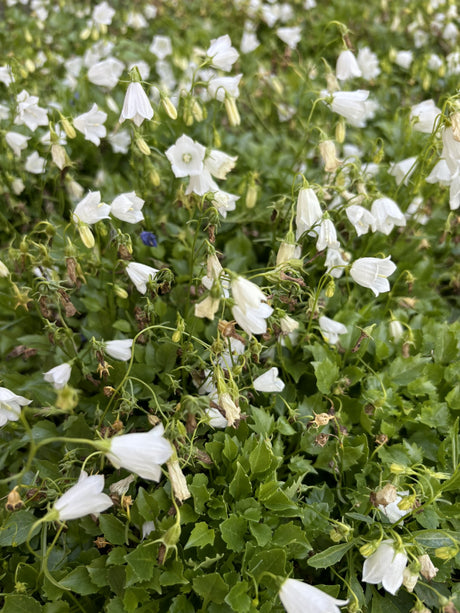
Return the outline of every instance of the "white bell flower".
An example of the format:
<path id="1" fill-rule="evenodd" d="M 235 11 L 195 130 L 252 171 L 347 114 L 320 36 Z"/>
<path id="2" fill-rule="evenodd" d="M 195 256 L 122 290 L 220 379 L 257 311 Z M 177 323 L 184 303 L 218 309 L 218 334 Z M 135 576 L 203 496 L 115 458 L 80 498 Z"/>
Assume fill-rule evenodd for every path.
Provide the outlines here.
<path id="1" fill-rule="evenodd" d="M 148 432 L 140 433 L 131 433 L 112 437 L 108 442 L 110 447 L 106 454 L 111 463 L 117 468 L 121 467 L 145 479 L 152 480 L 158 482 L 161 477 L 161 465 L 168 461 L 173 453 L 173 449 L 168 440 L 163 437 L 164 431 L 164 426 L 160 424 Z"/>
<path id="2" fill-rule="evenodd" d="M 452 179 L 452 174 L 447 164 L 446 160 L 441 158 L 436 164 L 433 168 L 429 174 L 425 179 L 426 182 L 432 184 L 438 183 L 438 184 L 446 186 L 451 185 Z"/>
<path id="3" fill-rule="evenodd" d="M 276 34 L 290 49 L 294 50 L 297 46 L 301 39 L 301 26 L 293 26 L 291 27 L 280 27 L 276 29 Z"/>
<path id="4" fill-rule="evenodd" d="M 17 114 L 14 120 L 15 125 L 26 125 L 31 131 L 35 131 L 38 126 L 48 126 L 48 121 L 47 110 L 44 109 L 38 106 L 39 97 L 29 95 L 26 90 L 22 90 L 16 97 L 17 105 Z"/>
<path id="5" fill-rule="evenodd" d="M 379 546 L 375 552 L 365 560 L 363 567 L 363 573 L 362 580 L 367 583 L 376 584 L 381 583 L 384 589 L 394 596 L 403 582 L 403 575 L 407 562 L 407 557 L 404 553 L 396 552 L 391 540 L 384 540 Z"/>
<path id="6" fill-rule="evenodd" d="M 365 90 L 357 90 L 355 91 L 338 91 L 331 94 L 333 99 L 331 103 L 331 107 L 332 111 L 344 117 L 352 126 L 359 127 L 365 127 L 367 118 L 369 117 L 369 108 L 365 105 L 369 95 L 369 91 Z"/>
<path id="7" fill-rule="evenodd" d="M 141 210 L 145 202 L 144 200 L 137 196 L 134 191 L 132 192 L 121 194 L 114 199 L 111 204 L 111 214 L 115 217 L 123 221 L 130 223 L 137 223 L 143 220 L 144 216 Z"/>
<path id="8" fill-rule="evenodd" d="M 451 183 L 450 188 L 450 197 L 449 204 L 451 210 L 457 210 L 460 206 L 460 169 L 454 176 Z"/>
<path id="9" fill-rule="evenodd" d="M 166 156 L 170 162 L 173 172 L 176 177 L 194 176 L 199 175 L 203 172 L 206 149 L 199 143 L 184 134 L 177 139 L 176 143 L 166 150 Z"/>
<path id="10" fill-rule="evenodd" d="M 226 72 L 230 71 L 233 65 L 239 57 L 239 53 L 232 45 L 231 39 L 228 34 L 227 34 L 216 39 L 211 40 L 211 43 L 205 55 L 212 60 L 211 66 Z"/>
<path id="11" fill-rule="evenodd" d="M 327 248 L 338 249 L 340 245 L 337 239 L 337 233 L 334 225 L 331 219 L 328 218 L 320 220 L 318 231 L 318 236 L 316 246 L 317 251 L 322 251 Z"/>
<path id="12" fill-rule="evenodd" d="M 119 340 L 105 341 L 105 352 L 111 357 L 118 360 L 123 361 L 127 361 L 131 360 L 133 339 L 121 339 Z"/>
<path id="13" fill-rule="evenodd" d="M 217 428 L 226 428 L 228 425 L 228 421 L 221 413 L 217 408 L 213 407 L 208 407 L 210 408 L 205 409 L 205 414 L 207 415 L 208 419 L 207 423 L 212 427 Z"/>
<path id="14" fill-rule="evenodd" d="M 154 279 L 159 270 L 149 266 L 141 263 L 134 262 L 130 262 L 126 267 L 126 271 L 131 280 L 141 294 L 145 294 L 147 290 L 147 282 Z"/>
<path id="15" fill-rule="evenodd" d="M 54 388 L 57 390 L 59 390 L 65 387 L 69 380 L 71 375 L 71 365 L 68 363 L 63 363 L 51 369 L 43 374 L 46 382 L 52 383 Z"/>
<path id="16" fill-rule="evenodd" d="M 349 205 L 345 211 L 348 218 L 354 227 L 356 231 L 358 236 L 364 235 L 369 231 L 369 227 L 375 224 L 376 221 L 374 217 L 368 210 L 363 207 L 359 205 Z"/>
<path id="17" fill-rule="evenodd" d="M 155 35 L 149 48 L 149 51 L 153 54 L 160 60 L 164 60 L 167 56 L 172 54 L 172 46 L 171 37 L 164 35 Z"/>
<path id="18" fill-rule="evenodd" d="M 19 157 L 21 156 L 21 151 L 27 147 L 27 141 L 31 138 L 24 135 L 14 131 L 10 131 L 5 134 L 5 139 L 7 143 L 13 151 L 16 156 Z"/>
<path id="19" fill-rule="evenodd" d="M 101 196 L 99 191 L 89 192 L 76 206 L 73 212 L 72 218 L 75 223 L 80 223 L 93 224 L 104 219 L 109 218 L 110 206 L 101 202 Z"/>
<path id="20" fill-rule="evenodd" d="M 301 581 L 289 578 L 284 581 L 280 588 L 279 595 L 281 601 L 287 613 L 340 613 L 339 607 L 347 604 L 349 600 L 340 600 L 336 599 L 317 588 Z"/>
<path id="21" fill-rule="evenodd" d="M 110 497 L 102 492 L 104 485 L 104 475 L 95 475 L 89 476 L 85 471 L 81 471 L 78 481 L 58 499 L 54 503 L 53 509 L 58 512 L 58 520 L 62 522 L 80 518 L 90 514 L 97 515 L 114 504 Z"/>
<path id="22" fill-rule="evenodd" d="M 226 219 L 227 212 L 235 210 L 236 206 L 236 201 L 241 197 L 219 190 L 213 193 L 211 202 L 216 208 L 222 217 Z"/>
<path id="23" fill-rule="evenodd" d="M 219 101 L 223 102 L 227 96 L 235 99 L 239 97 L 239 85 L 242 75 L 242 74 L 230 77 L 212 77 L 207 84 L 207 90 L 211 98 L 216 99 Z"/>
<path id="24" fill-rule="evenodd" d="M 404 497 L 409 495 L 409 491 L 408 490 L 404 491 L 398 492 L 397 493 L 395 500 L 385 505 L 380 503 L 377 508 L 386 516 L 391 523 L 394 523 L 398 521 L 410 512 L 411 510 L 410 508 L 404 510 L 400 509 L 398 505 L 402 501 Z M 400 525 L 403 523 L 401 521 Z"/>
<path id="25" fill-rule="evenodd" d="M 387 279 L 396 269 L 396 265 L 391 260 L 391 256 L 382 259 L 371 257 L 360 258 L 354 261 L 351 267 L 350 272 L 351 276 L 355 282 L 364 287 L 371 289 L 377 297 L 381 293 L 386 292 L 390 290 L 390 285 Z"/>
<path id="26" fill-rule="evenodd" d="M 408 185 L 409 180 L 411 176 L 415 169 L 415 164 L 417 160 L 417 156 L 412 156 L 414 157 L 407 158 L 396 163 L 391 163 L 390 166 L 389 174 L 395 177 L 397 185 L 404 183 L 404 185 Z"/>
<path id="27" fill-rule="evenodd" d="M 362 74 L 362 77 L 367 80 L 372 80 L 376 78 L 381 72 L 377 55 L 368 48 L 370 47 L 364 47 L 359 50 L 357 58 L 357 62 Z"/>
<path id="28" fill-rule="evenodd" d="M 415 119 L 414 130 L 424 133 L 432 134 L 437 117 L 441 114 L 441 110 L 437 107 L 432 99 L 428 99 L 417 104 L 411 107 L 410 118 L 413 122 Z"/>
<path id="29" fill-rule="evenodd" d="M 339 55 L 336 64 L 336 76 L 338 80 L 344 81 L 353 78 L 362 76 L 362 73 L 357 61 L 352 51 L 347 49 L 342 51 Z"/>
<path id="30" fill-rule="evenodd" d="M 204 160 L 204 166 L 212 175 L 218 179 L 225 180 L 229 172 L 233 169 L 238 158 L 237 156 L 231 156 L 221 151 L 212 149 Z"/>
<path id="31" fill-rule="evenodd" d="M 411 65 L 413 61 L 413 52 L 410 50 L 403 50 L 397 52 L 395 58 L 395 63 L 402 68 L 408 70 Z"/>
<path id="32" fill-rule="evenodd" d="M 265 333 L 267 328 L 266 319 L 272 314 L 273 310 L 266 302 L 267 298 L 257 285 L 241 277 L 238 277 L 231 282 L 232 293 L 235 303 L 232 309 L 233 316 L 239 325 L 249 334 L 261 334 Z"/>
<path id="33" fill-rule="evenodd" d="M 92 19 L 96 24 L 101 25 L 110 25 L 114 16 L 116 11 L 104 0 L 104 1 L 96 5 L 93 10 L 92 15 Z"/>
<path id="34" fill-rule="evenodd" d="M 25 397 L 18 395 L 6 388 L 0 386 L 0 427 L 5 425 L 9 421 L 18 421 L 21 410 L 21 406 L 29 405 L 32 401 L 25 398 Z"/>
<path id="35" fill-rule="evenodd" d="M 13 81 L 14 83 L 14 78 L 12 74 L 11 67 L 8 65 L 2 65 L 4 66 L 0 66 L 0 83 L 3 83 L 7 88 Z"/>
<path id="36" fill-rule="evenodd" d="M 396 202 L 387 197 L 382 197 L 374 201 L 371 207 L 371 212 L 375 219 L 375 221 L 372 227 L 373 231 L 379 231 L 388 236 L 395 226 L 403 227 L 406 226 L 406 218 L 399 208 Z"/>
<path id="37" fill-rule="evenodd" d="M 194 193 L 200 196 L 210 193 L 214 193 L 220 191 L 219 187 L 212 177 L 209 171 L 204 167 L 201 173 L 194 175 L 190 176 L 189 183 L 184 194 L 188 195 Z"/>
<path id="38" fill-rule="evenodd" d="M 75 128 L 84 134 L 85 139 L 98 146 L 100 145 L 100 139 L 106 136 L 106 127 L 103 125 L 107 118 L 107 114 L 99 109 L 96 103 L 94 103 L 89 111 L 78 116 L 73 121 Z"/>
<path id="39" fill-rule="evenodd" d="M 341 249 L 332 247 L 327 249 L 326 256 L 325 265 L 327 269 L 327 273 L 335 278 L 339 278 L 343 275 L 344 269 L 348 264 L 350 257 L 348 253 L 342 251 Z"/>
<path id="40" fill-rule="evenodd" d="M 89 81 L 94 84 L 110 89 L 115 88 L 124 69 L 124 64 L 116 58 L 110 57 L 94 64 L 89 69 L 87 75 Z"/>
<path id="41" fill-rule="evenodd" d="M 24 167 L 26 171 L 35 174 L 41 174 L 45 172 L 46 159 L 40 156 L 37 151 L 33 151 L 26 159 Z"/>
<path id="42" fill-rule="evenodd" d="M 320 328 L 321 333 L 325 341 L 330 344 L 333 345 L 337 344 L 340 335 L 346 334 L 348 331 L 347 327 L 343 324 L 325 316 L 321 316 L 318 321 Z"/>
<path id="43" fill-rule="evenodd" d="M 440 157 L 445 159 L 451 173 L 455 174 L 460 167 L 460 142 L 455 138 L 452 127 L 443 128 L 442 135 L 443 148 Z"/>
<path id="44" fill-rule="evenodd" d="M 142 86 L 139 82 L 131 82 L 128 87 L 126 93 L 123 106 L 119 120 L 121 124 L 126 119 L 131 119 L 137 127 L 143 123 L 144 119 L 151 120 L 154 113 L 153 108 Z"/>
<path id="45" fill-rule="evenodd" d="M 261 392 L 280 392 L 284 389 L 285 385 L 283 381 L 278 377 L 278 368 L 273 367 L 261 375 L 254 379 L 253 384 L 254 389 Z"/>
<path id="46" fill-rule="evenodd" d="M 298 194 L 296 214 L 296 241 L 307 231 L 308 235 L 313 237 L 318 235 L 318 223 L 322 217 L 322 210 L 318 199 L 312 188 L 301 188 Z"/>

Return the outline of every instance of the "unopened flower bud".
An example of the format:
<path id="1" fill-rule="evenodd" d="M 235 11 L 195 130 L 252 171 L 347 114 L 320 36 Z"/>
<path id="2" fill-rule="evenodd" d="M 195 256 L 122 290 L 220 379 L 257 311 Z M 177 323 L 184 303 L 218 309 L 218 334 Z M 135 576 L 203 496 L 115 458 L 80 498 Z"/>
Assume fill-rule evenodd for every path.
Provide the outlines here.
<path id="1" fill-rule="evenodd" d="M 88 225 L 84 224 L 80 224 L 78 227 L 79 234 L 81 239 L 83 243 L 88 249 L 94 247 L 95 243 L 94 235 Z"/>
<path id="2" fill-rule="evenodd" d="M 68 138 L 72 139 L 76 137 L 76 132 L 74 128 L 68 119 L 62 116 L 61 116 L 60 120 L 62 127 Z"/>
<path id="3" fill-rule="evenodd" d="M 191 110 L 195 121 L 200 122 L 204 119 L 204 115 L 203 110 L 201 106 L 196 99 L 194 99 L 191 106 Z"/>
<path id="4" fill-rule="evenodd" d="M 156 169 L 152 167 L 149 173 L 149 179 L 152 184 L 154 187 L 158 187 L 160 185 L 161 181 L 160 176 Z"/>
<path id="5" fill-rule="evenodd" d="M 1 261 L 0 262 L 0 278 L 5 278 L 9 276 L 9 271 L 6 265 Z"/>
<path id="6" fill-rule="evenodd" d="M 390 471 L 394 474 L 399 475 L 406 474 L 407 470 L 405 466 L 399 464 L 393 463 L 390 466 Z"/>
<path id="7" fill-rule="evenodd" d="M 336 155 L 336 150 L 334 142 L 330 140 L 325 140 L 327 141 L 322 141 L 319 145 L 320 154 L 324 163 L 326 172 L 334 172 L 341 164 Z"/>
<path id="8" fill-rule="evenodd" d="M 335 133 L 335 140 L 340 144 L 344 142 L 346 134 L 346 128 L 345 123 L 342 119 L 337 123 Z"/>
<path id="9" fill-rule="evenodd" d="M 29 57 L 27 60 L 26 58 L 25 65 L 24 63 L 26 69 L 29 73 L 33 73 L 34 72 L 36 68 L 34 63 Z"/>
<path id="10" fill-rule="evenodd" d="M 359 550 L 361 555 L 367 558 L 375 552 L 377 548 L 376 544 L 372 543 L 366 543 L 365 545 L 361 546 Z"/>
<path id="11" fill-rule="evenodd" d="M 53 161 L 58 168 L 62 170 L 68 165 L 69 165 L 67 156 L 66 151 L 62 145 L 56 144 L 51 145 L 51 153 Z"/>
<path id="12" fill-rule="evenodd" d="M 138 148 L 141 153 L 147 156 L 151 156 L 151 152 L 149 147 L 145 140 L 141 137 L 136 138 L 136 144 Z"/>
<path id="13" fill-rule="evenodd" d="M 256 204 L 258 195 L 258 191 L 257 186 L 253 183 L 251 183 L 248 187 L 246 195 L 245 203 L 247 208 L 253 208 Z"/>
<path id="14" fill-rule="evenodd" d="M 119 298 L 124 299 L 128 298 L 128 293 L 125 289 L 118 285 L 114 285 L 114 292 Z"/>
<path id="15" fill-rule="evenodd" d="M 335 290 L 335 283 L 333 279 L 331 279 L 326 287 L 325 294 L 327 298 L 330 298 L 334 296 Z"/>
<path id="16" fill-rule="evenodd" d="M 458 548 L 451 546 L 448 547 L 446 546 L 435 549 L 435 556 L 443 560 L 449 560 L 453 558 L 457 555 L 458 551 Z"/>
<path id="17" fill-rule="evenodd" d="M 162 104 L 167 114 L 171 119 L 175 120 L 177 117 L 177 110 L 176 108 L 169 97 L 165 96 L 162 99 Z"/>
<path id="18" fill-rule="evenodd" d="M 225 101 L 225 107 L 229 121 L 230 125 L 234 127 L 239 126 L 241 122 L 240 116 L 236 104 L 235 99 L 232 97 L 226 96 Z"/>

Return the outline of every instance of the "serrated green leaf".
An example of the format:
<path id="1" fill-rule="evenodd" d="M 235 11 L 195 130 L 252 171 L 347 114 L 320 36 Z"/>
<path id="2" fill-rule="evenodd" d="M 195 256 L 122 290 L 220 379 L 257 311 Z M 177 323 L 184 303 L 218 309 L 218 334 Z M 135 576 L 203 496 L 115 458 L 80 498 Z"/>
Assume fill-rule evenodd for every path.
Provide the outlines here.
<path id="1" fill-rule="evenodd" d="M 308 559 L 308 564 L 315 568 L 326 568 L 331 566 L 335 564 L 340 561 L 347 551 L 353 547 L 354 543 L 350 542 L 351 543 L 345 543 L 332 546 L 328 548 L 324 551 L 317 554 Z"/>
<path id="2" fill-rule="evenodd" d="M 252 493 L 252 488 L 250 480 L 246 473 L 239 462 L 237 462 L 235 474 L 229 486 L 229 491 L 233 498 L 237 500 L 244 498 Z"/>
<path id="3" fill-rule="evenodd" d="M 2 613 L 40 613 L 42 609 L 41 605 L 32 597 L 20 594 L 6 594 L 5 597 L 4 605 L 2 609 Z"/>
<path id="4" fill-rule="evenodd" d="M 213 573 L 200 576 L 194 578 L 192 583 L 194 591 L 202 598 L 205 603 L 212 602 L 218 604 L 222 604 L 228 592 L 228 586 L 218 573 Z"/>
<path id="5" fill-rule="evenodd" d="M 79 566 L 64 577 L 59 581 L 63 586 L 78 594 L 83 595 L 92 594 L 97 592 L 99 588 L 91 581 L 87 568 L 83 566 Z"/>
<path id="6" fill-rule="evenodd" d="M 184 545 L 184 550 L 192 547 L 202 548 L 208 545 L 213 545 L 214 541 L 215 535 L 214 529 L 209 528 L 205 522 L 200 522 L 195 525 L 185 546 Z"/>
<path id="7" fill-rule="evenodd" d="M 320 392 L 324 394 L 329 394 L 332 386 L 336 382 L 339 377 L 339 369 L 337 365 L 329 360 L 325 360 L 320 362 L 312 362 L 314 369 L 317 382 L 317 386 Z"/>
<path id="8" fill-rule="evenodd" d="M 31 528 L 37 519 L 30 511 L 22 510 L 8 516 L 5 522 L 0 529 L 0 546 L 13 546 L 15 547 L 24 543 L 27 539 Z M 33 531 L 31 536 L 35 536 L 40 530 L 40 526 L 37 526 Z"/>
<path id="9" fill-rule="evenodd" d="M 153 575 L 154 566 L 152 562 L 152 546 L 147 544 L 145 545 L 138 545 L 135 550 L 128 554 L 124 558 L 128 564 L 133 570 L 141 582 L 142 581 L 148 581 Z"/>
<path id="10" fill-rule="evenodd" d="M 230 549 L 237 552 L 243 550 L 245 543 L 244 537 L 247 527 L 247 521 L 241 517 L 232 516 L 221 523 L 220 530 L 222 538 L 229 548 Z"/>
<path id="11" fill-rule="evenodd" d="M 232 610 L 238 613 L 247 613 L 250 611 L 252 602 L 250 597 L 248 593 L 250 589 L 248 582 L 243 580 L 235 584 L 231 589 L 225 598 L 225 602 L 230 606 L 231 606 Z"/>
<path id="12" fill-rule="evenodd" d="M 100 520 L 99 519 L 101 529 L 107 541 L 114 545 L 121 545 L 125 543 L 126 537 L 125 524 L 115 517 L 114 516 L 105 514 L 106 515 L 101 515 Z"/>
<path id="13" fill-rule="evenodd" d="M 254 475 L 259 473 L 263 473 L 270 469 L 271 462 L 273 458 L 273 454 L 269 445 L 265 439 L 261 438 L 257 443 L 256 447 L 252 450 L 249 456 L 249 461 L 251 469 L 251 473 Z"/>

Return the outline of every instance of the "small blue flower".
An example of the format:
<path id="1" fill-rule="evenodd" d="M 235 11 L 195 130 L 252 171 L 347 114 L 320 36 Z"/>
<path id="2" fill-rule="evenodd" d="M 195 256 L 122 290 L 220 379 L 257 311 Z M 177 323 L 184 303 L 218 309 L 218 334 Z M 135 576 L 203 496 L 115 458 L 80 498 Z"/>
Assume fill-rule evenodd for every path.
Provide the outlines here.
<path id="1" fill-rule="evenodd" d="M 140 233 L 140 237 L 143 243 L 147 246 L 153 247 L 157 247 L 157 239 L 155 235 L 151 232 L 147 231 L 143 231 Z"/>

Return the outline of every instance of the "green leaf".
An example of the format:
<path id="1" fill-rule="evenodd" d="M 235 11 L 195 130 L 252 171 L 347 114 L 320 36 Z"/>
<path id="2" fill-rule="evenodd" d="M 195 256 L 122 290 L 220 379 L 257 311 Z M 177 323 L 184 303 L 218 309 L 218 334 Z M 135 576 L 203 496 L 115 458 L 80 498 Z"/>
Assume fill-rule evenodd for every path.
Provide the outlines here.
<path id="1" fill-rule="evenodd" d="M 185 546 L 184 549 L 195 547 L 201 548 L 209 545 L 213 545 L 215 537 L 215 533 L 213 529 L 209 528 L 205 522 L 200 522 L 195 525 Z"/>
<path id="2" fill-rule="evenodd" d="M 91 581 L 87 568 L 84 566 L 79 566 L 72 571 L 60 580 L 60 583 L 65 587 L 78 594 L 83 595 L 92 594 L 97 592 L 99 588 Z"/>
<path id="3" fill-rule="evenodd" d="M 228 592 L 228 586 L 218 573 L 209 574 L 200 576 L 193 579 L 193 590 L 203 599 L 204 603 L 213 602 L 217 604 L 222 604 Z"/>
<path id="4" fill-rule="evenodd" d="M 100 518 L 100 526 L 105 537 L 111 544 L 116 545 L 121 545 L 125 543 L 126 539 L 125 526 L 120 520 L 115 517 L 111 515 L 102 515 Z"/>
<path id="5" fill-rule="evenodd" d="M 339 369 L 337 365 L 329 360 L 327 359 L 320 362 L 312 362 L 317 380 L 317 386 L 320 392 L 324 394 L 329 394 L 332 386 L 336 382 L 339 377 Z"/>
<path id="6" fill-rule="evenodd" d="M 445 323 L 437 332 L 435 342 L 434 351 L 433 353 L 435 362 L 443 364 L 447 364 L 458 358 L 457 341 L 454 333 L 450 330 Z"/>
<path id="7" fill-rule="evenodd" d="M 251 415 L 253 423 L 249 423 L 250 429 L 259 434 L 263 436 L 269 436 L 273 432 L 274 426 L 274 420 L 273 416 L 263 409 L 257 407 L 251 406 Z"/>
<path id="8" fill-rule="evenodd" d="M 154 566 L 152 562 L 152 545 L 138 545 L 135 550 L 125 556 L 125 560 L 132 569 L 141 582 L 151 579 L 153 575 Z"/>
<path id="9" fill-rule="evenodd" d="M 68 602 L 62 601 L 48 603 L 44 605 L 42 609 L 43 613 L 68 613 L 70 610 Z M 29 613 L 32 613 L 31 609 L 29 609 Z"/>
<path id="10" fill-rule="evenodd" d="M 2 609 L 2 613 L 39 613 L 43 610 L 40 604 L 32 597 L 20 594 L 6 594 L 5 597 L 4 605 Z"/>
<path id="11" fill-rule="evenodd" d="M 335 564 L 340 561 L 347 551 L 353 547 L 354 543 L 350 542 L 351 543 L 345 543 L 332 546 L 328 548 L 324 551 L 317 554 L 308 559 L 308 564 L 315 568 L 326 568 L 331 566 Z"/>
<path id="12" fill-rule="evenodd" d="M 273 458 L 273 454 L 270 447 L 266 440 L 261 438 L 257 443 L 257 445 L 249 455 L 249 461 L 251 469 L 252 474 L 263 473 L 270 469 L 271 462 Z"/>
<path id="13" fill-rule="evenodd" d="M 127 320 L 123 319 L 120 319 L 115 321 L 112 325 L 113 328 L 122 332 L 129 334 L 131 331 L 131 325 Z"/>
<path id="14" fill-rule="evenodd" d="M 278 526 L 273 535 L 272 544 L 288 549 L 288 556 L 291 558 L 301 559 L 306 557 L 308 553 L 312 548 L 306 537 L 305 532 L 301 527 L 296 525 L 292 522 Z"/>
<path id="15" fill-rule="evenodd" d="M 249 529 L 255 538 L 259 546 L 263 547 L 271 540 L 272 536 L 272 531 L 268 525 L 260 523 L 249 522 Z"/>
<path id="16" fill-rule="evenodd" d="M 229 487 L 229 491 L 232 496 L 235 500 L 238 500 L 246 497 L 252 493 L 252 488 L 250 480 L 246 473 L 239 462 L 237 462 L 237 466 L 234 477 L 230 483 Z"/>
<path id="17" fill-rule="evenodd" d="M 212 490 L 207 487 L 208 483 L 208 477 L 203 473 L 198 473 L 194 475 L 192 482 L 189 486 L 189 489 L 192 494 L 194 502 L 194 507 L 196 512 L 200 514 L 204 512 L 205 508 L 205 504 L 210 500 Z"/>
<path id="18" fill-rule="evenodd" d="M 239 613 L 246 613 L 250 611 L 252 602 L 250 597 L 247 593 L 251 590 L 248 582 L 243 580 L 235 584 L 231 589 L 225 598 L 225 602 L 235 611 Z"/>
<path id="19" fill-rule="evenodd" d="M 6 521 L 0 529 L 0 546 L 11 546 L 15 547 L 26 542 L 31 528 L 37 519 L 30 511 L 22 510 L 8 516 Z M 31 536 L 35 536 L 40 530 L 40 526 L 37 526 L 33 531 Z"/>
<path id="20" fill-rule="evenodd" d="M 229 548 L 230 549 L 237 552 L 243 550 L 245 543 L 244 537 L 247 527 L 247 523 L 245 519 L 236 516 L 232 516 L 220 524 L 220 529 L 222 538 Z"/>
<path id="21" fill-rule="evenodd" d="M 456 532 L 445 530 L 441 531 L 435 530 L 421 530 L 419 531 L 415 531 L 412 535 L 418 543 L 424 547 L 436 549 L 440 547 L 447 547 L 459 542 L 460 542 L 460 532 Z"/>
<path id="22" fill-rule="evenodd" d="M 165 571 L 161 574 L 160 579 L 160 586 L 168 586 L 182 584 L 187 584 L 188 582 L 187 578 L 184 575 L 184 571 L 182 562 L 180 560 L 170 559 L 167 562 Z"/>
<path id="23" fill-rule="evenodd" d="M 273 548 L 275 549 L 265 550 L 254 554 L 250 559 L 248 563 L 248 570 L 257 577 L 261 575 L 262 572 L 266 572 L 281 576 L 281 577 L 286 576 L 286 553 L 284 549 L 278 548 Z"/>

